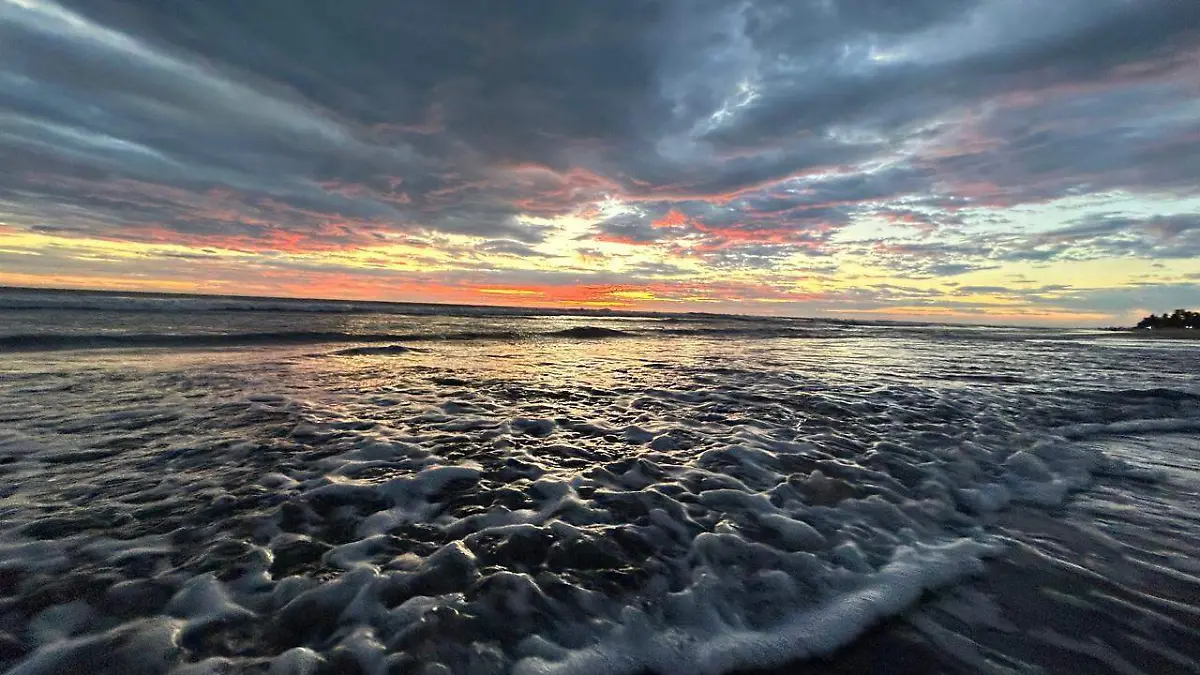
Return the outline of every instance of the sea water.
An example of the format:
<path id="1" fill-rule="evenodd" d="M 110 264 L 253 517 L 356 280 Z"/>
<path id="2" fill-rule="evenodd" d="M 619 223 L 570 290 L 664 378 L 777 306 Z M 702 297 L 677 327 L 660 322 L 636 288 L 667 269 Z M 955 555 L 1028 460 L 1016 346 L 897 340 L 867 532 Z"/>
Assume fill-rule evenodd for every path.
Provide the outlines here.
<path id="1" fill-rule="evenodd" d="M 0 297 L 0 669 L 20 673 L 713 673 L 752 669 L 915 672 L 1196 672 L 1200 638 L 1199 342 L 1142 341 L 1083 331 L 847 323 L 684 314 L 555 313 L 463 307 L 11 291 Z"/>

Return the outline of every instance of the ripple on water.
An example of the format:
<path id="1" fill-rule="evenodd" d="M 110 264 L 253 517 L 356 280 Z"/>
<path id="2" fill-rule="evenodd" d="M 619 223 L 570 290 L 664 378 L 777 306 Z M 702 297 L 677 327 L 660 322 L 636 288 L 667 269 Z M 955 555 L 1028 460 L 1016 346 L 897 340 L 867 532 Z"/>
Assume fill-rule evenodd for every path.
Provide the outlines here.
<path id="1" fill-rule="evenodd" d="M 32 393 L 22 377 L 1 383 L 22 393 L 0 397 L 0 417 L 17 421 L 0 434 L 0 469 L 8 482 L 0 549 L 0 662 L 21 672 L 163 672 L 181 664 L 269 669 L 273 673 L 402 671 L 410 666 L 476 673 L 722 672 L 828 654 L 933 590 L 978 576 L 991 558 L 1008 553 L 992 570 L 1030 570 L 1057 579 L 1049 554 L 1069 562 L 1070 541 L 1049 548 L 1047 528 L 1072 527 L 1088 533 L 1111 521 L 1102 509 L 1082 517 L 1060 515 L 1070 496 L 1104 481 L 1155 486 L 1170 480 L 1171 459 L 1148 463 L 1099 442 L 1113 434 L 1195 429 L 1200 399 L 1161 365 L 1144 371 L 1113 350 L 1098 355 L 1073 342 L 1029 353 L 996 339 L 981 345 L 887 340 L 850 349 L 818 341 L 762 340 L 752 345 L 676 336 L 671 341 L 565 333 L 556 340 L 519 345 L 433 345 L 418 352 L 375 347 L 300 358 L 249 351 L 233 359 L 166 356 L 82 367 L 70 353 L 47 357 L 72 387 Z M 979 610 L 992 587 L 979 580 L 911 619 L 913 630 L 947 662 L 1018 668 L 1027 654 L 1010 643 L 948 629 L 947 616 L 963 621 L 972 606 L 1000 633 L 1035 620 L 999 600 L 1002 613 Z M 1183 583 L 1196 574 L 1156 536 L 1194 534 L 1194 521 L 1174 521 L 1112 534 L 1117 542 L 1142 541 L 1131 567 L 1098 568 L 1067 581 L 1061 606 L 1083 600 L 1083 579 L 1115 579 L 1128 572 Z M 1089 382 L 1088 371 L 1106 357 L 1133 381 L 1108 390 Z M 1158 612 L 1181 626 L 1171 639 L 1194 635 L 1195 597 Z M 1108 653 L 1060 630 L 1041 642 L 1103 660 Z M 1143 631 L 1162 665 L 1189 659 Z M 977 363 L 984 348 L 1004 366 L 991 376 Z"/>

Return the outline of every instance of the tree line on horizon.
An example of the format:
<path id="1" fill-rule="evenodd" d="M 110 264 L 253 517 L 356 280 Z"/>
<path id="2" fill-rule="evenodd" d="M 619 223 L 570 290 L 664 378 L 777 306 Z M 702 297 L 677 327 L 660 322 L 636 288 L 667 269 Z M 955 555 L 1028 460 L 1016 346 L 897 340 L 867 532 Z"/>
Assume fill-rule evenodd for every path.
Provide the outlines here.
<path id="1" fill-rule="evenodd" d="M 1177 309 L 1171 314 L 1164 313 L 1160 316 L 1152 314 L 1141 320 L 1134 329 L 1200 329 L 1200 313 L 1183 309 Z"/>

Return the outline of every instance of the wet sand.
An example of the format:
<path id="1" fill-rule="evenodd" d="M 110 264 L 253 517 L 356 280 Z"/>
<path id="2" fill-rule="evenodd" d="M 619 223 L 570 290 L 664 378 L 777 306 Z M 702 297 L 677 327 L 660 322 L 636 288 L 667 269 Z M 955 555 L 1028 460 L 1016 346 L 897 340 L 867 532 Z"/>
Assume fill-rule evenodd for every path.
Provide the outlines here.
<path id="1" fill-rule="evenodd" d="M 1200 330 L 1178 329 L 1160 329 L 1158 330 L 1130 330 L 1110 331 L 1102 333 L 1099 337 L 1122 338 L 1153 339 L 1192 340 L 1200 339 Z"/>

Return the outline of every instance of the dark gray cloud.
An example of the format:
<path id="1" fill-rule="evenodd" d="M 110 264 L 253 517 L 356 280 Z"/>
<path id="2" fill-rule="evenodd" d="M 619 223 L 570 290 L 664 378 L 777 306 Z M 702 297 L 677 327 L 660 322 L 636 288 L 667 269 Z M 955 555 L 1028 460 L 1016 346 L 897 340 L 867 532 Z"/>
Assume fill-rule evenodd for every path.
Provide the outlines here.
<path id="1" fill-rule="evenodd" d="M 876 240 L 855 243 L 853 250 L 863 257 L 871 257 L 900 276 L 917 277 L 951 277 L 978 270 L 995 268 L 999 262 L 1029 262 L 1042 263 L 1129 258 L 1160 260 L 1200 258 L 1200 214 L 1179 214 L 1142 217 L 1108 214 L 1080 218 L 1064 227 L 1033 233 L 999 232 L 959 235 L 941 240 L 923 242 Z"/>
<path id="2" fill-rule="evenodd" d="M 750 269 L 770 270 L 775 268 L 783 261 L 796 253 L 807 252 L 804 247 L 782 244 L 734 244 L 708 249 L 679 251 L 679 257 L 697 257 L 709 266 L 717 270 Z"/>
<path id="3" fill-rule="evenodd" d="M 1200 213 L 1194 214 L 1147 217 L 1141 218 L 1115 215 L 1085 218 L 1067 227 L 1036 236 L 1030 243 L 1034 248 L 1058 248 L 1060 256 L 1067 255 L 1080 258 L 1129 257 L 1168 259 L 1200 257 Z"/>
<path id="4" fill-rule="evenodd" d="M 707 136 L 741 147 L 774 142 L 778 138 L 858 121 L 870 127 L 899 128 L 929 116 L 937 109 L 997 94 L 1093 81 L 1114 75 L 1114 71 L 1132 61 L 1178 57 L 1181 43 L 1195 47 L 1195 21 L 1200 18 L 1200 9 L 1194 3 L 1166 2 L 1129 3 L 1122 0 L 1069 0 L 1052 4 L 954 1 L 903 3 L 879 1 L 831 3 L 782 2 L 749 4 L 754 28 L 749 31 L 760 52 L 777 56 L 759 71 L 763 94 L 748 105 L 735 124 L 724 125 Z"/>
<path id="5" fill-rule="evenodd" d="M 673 264 L 660 262 L 653 262 L 642 261 L 633 264 L 629 266 L 629 271 L 635 275 L 654 278 L 655 277 L 689 277 L 692 273 L 681 267 Z"/>
<path id="6" fill-rule="evenodd" d="M 508 239 L 499 239 L 484 242 L 476 246 L 477 250 L 488 253 L 530 258 L 552 258 L 554 255 L 538 251 L 526 243 L 520 241 Z"/>
<path id="7" fill-rule="evenodd" d="M 1077 311 L 1107 314 L 1126 314 L 1133 321 L 1146 312 L 1157 312 L 1167 309 L 1192 306 L 1200 295 L 1200 283 L 1171 283 L 1103 289 L 1081 289 L 1067 294 L 1047 297 L 1040 301 L 1045 304 L 1051 304 Z"/>

